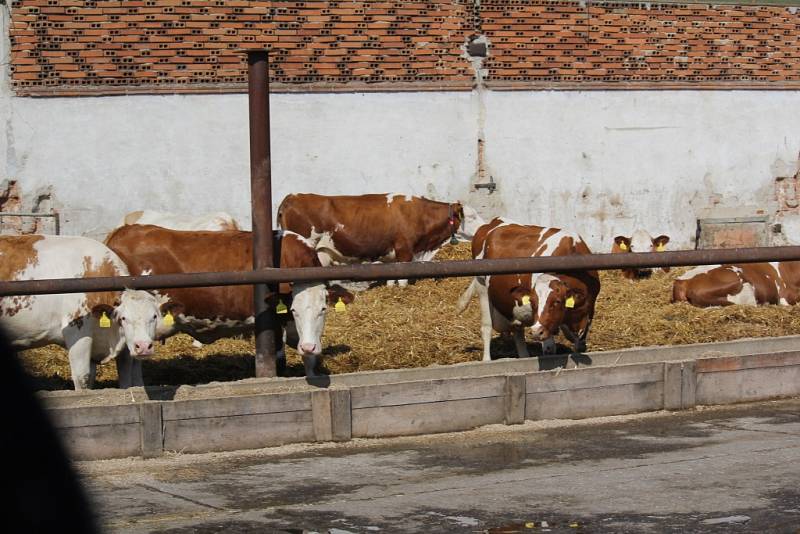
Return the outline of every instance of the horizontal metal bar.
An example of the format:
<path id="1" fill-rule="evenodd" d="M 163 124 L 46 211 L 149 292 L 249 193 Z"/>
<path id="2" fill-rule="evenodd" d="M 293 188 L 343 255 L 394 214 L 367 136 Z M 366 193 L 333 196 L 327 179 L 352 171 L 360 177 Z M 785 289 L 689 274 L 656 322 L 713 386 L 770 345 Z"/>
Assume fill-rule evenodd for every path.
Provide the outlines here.
<path id="1" fill-rule="evenodd" d="M 58 213 L 45 213 L 23 212 L 0 212 L 0 217 L 10 216 L 31 217 L 58 217 Z"/>
<path id="2" fill-rule="evenodd" d="M 109 291 L 126 289 L 146 289 L 240 285 L 250 285 L 264 283 L 346 280 L 362 281 L 428 278 L 537 272 L 565 272 L 587 270 L 705 265 L 727 263 L 749 263 L 773 261 L 800 261 L 800 246 L 733 249 L 717 249 L 647 253 L 604 254 L 433 262 L 410 262 L 387 264 L 366 264 L 324 267 L 269 269 L 257 271 L 171 274 L 143 276 L 86 278 L 82 279 L 55 279 L 0 282 L 0 296 Z"/>
<path id="3" fill-rule="evenodd" d="M 756 223 L 764 223 L 768 222 L 768 217 L 764 216 L 756 216 L 752 217 L 739 217 L 717 218 L 708 218 L 698 219 L 698 221 L 701 225 L 710 224 L 733 224 Z"/>

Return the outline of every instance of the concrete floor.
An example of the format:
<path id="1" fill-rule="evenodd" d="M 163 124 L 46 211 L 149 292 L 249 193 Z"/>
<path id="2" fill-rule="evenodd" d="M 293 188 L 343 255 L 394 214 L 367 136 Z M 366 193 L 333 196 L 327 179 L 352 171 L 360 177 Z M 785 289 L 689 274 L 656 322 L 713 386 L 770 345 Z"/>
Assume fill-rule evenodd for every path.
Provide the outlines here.
<path id="1" fill-rule="evenodd" d="M 413 438 L 356 441 L 345 444 L 296 445 L 258 451 L 197 455 L 179 455 L 147 461 L 131 459 L 78 464 L 102 522 L 109 532 L 334 532 L 633 532 L 800 532 L 800 399 L 726 407 L 573 421 L 538 422 L 512 427 L 494 426 L 470 432 Z"/>

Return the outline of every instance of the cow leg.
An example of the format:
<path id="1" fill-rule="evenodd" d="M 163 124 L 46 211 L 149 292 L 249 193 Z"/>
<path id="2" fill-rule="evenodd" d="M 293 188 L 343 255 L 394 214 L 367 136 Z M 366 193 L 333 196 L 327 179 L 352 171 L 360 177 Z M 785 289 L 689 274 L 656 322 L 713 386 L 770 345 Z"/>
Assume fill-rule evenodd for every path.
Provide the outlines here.
<path id="1" fill-rule="evenodd" d="M 88 389 L 92 387 L 94 382 L 94 377 L 92 374 L 91 358 L 92 338 L 87 336 L 79 338 L 68 348 L 68 354 L 73 382 L 76 390 Z"/>
<path id="2" fill-rule="evenodd" d="M 307 377 L 314 377 L 318 376 L 316 372 L 316 368 L 318 360 L 317 356 L 313 354 L 303 354 L 302 357 L 303 362 L 305 371 Z"/>
<path id="3" fill-rule="evenodd" d="M 399 246 L 395 245 L 395 261 L 400 262 L 410 262 L 415 260 L 414 255 L 411 251 L 412 249 L 411 247 Z M 396 282 L 397 285 L 402 288 L 407 287 L 408 283 L 408 279 L 399 279 L 395 281 L 387 281 L 387 285 L 395 285 L 391 282 Z"/>
<path id="4" fill-rule="evenodd" d="M 565 324 L 562 324 L 560 328 L 562 332 L 573 345 L 575 353 L 580 353 L 585 351 L 586 349 L 585 335 L 588 333 L 588 327 L 581 336 L 575 334 L 571 328 Z"/>
<path id="5" fill-rule="evenodd" d="M 486 285 L 485 279 L 478 279 L 476 286 L 480 304 L 481 316 L 481 331 L 483 343 L 483 361 L 491 361 L 490 348 L 492 333 L 492 316 L 491 305 L 489 300 L 488 289 Z"/>
<path id="6" fill-rule="evenodd" d="M 116 362 L 118 374 L 118 384 L 120 389 L 125 389 L 137 386 L 144 386 L 142 374 L 141 361 L 132 357 L 125 346 L 116 357 Z"/>
<path id="7" fill-rule="evenodd" d="M 517 352 L 519 358 L 526 358 L 530 357 L 525 341 L 523 327 L 518 326 L 513 328 L 513 337 Z"/>
<path id="8" fill-rule="evenodd" d="M 549 355 L 556 354 L 556 349 L 557 349 L 555 340 L 554 336 L 551 336 L 541 342 L 542 346 L 542 355 Z"/>

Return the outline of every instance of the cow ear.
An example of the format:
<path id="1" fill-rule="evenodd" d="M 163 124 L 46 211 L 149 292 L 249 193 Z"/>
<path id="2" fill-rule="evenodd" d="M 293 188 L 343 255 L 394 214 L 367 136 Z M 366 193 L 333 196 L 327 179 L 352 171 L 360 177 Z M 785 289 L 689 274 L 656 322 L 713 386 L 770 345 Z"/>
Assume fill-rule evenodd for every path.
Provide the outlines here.
<path id="1" fill-rule="evenodd" d="M 620 235 L 615 237 L 614 236 L 614 240 L 615 244 L 619 245 L 623 243 L 627 246 L 628 245 L 630 244 L 631 240 L 631 238 Z"/>
<path id="2" fill-rule="evenodd" d="M 115 307 L 107 304 L 98 304 L 93 306 L 91 310 L 91 314 L 96 318 L 100 318 L 104 313 L 109 317 L 113 316 L 115 311 Z"/>
<path id="3" fill-rule="evenodd" d="M 170 300 L 160 306 L 160 310 L 163 316 L 168 313 L 172 315 L 180 315 L 184 313 L 185 309 L 184 305 L 181 303 L 176 301 Z"/>
<path id="4" fill-rule="evenodd" d="M 280 283 L 278 287 L 278 291 L 279 295 L 284 295 L 291 294 L 292 292 L 292 284 L 290 283 Z"/>
<path id="5" fill-rule="evenodd" d="M 350 292 L 344 288 L 338 285 L 332 285 L 328 287 L 328 303 L 335 304 L 340 299 L 346 304 L 351 304 L 354 300 L 354 295 Z"/>
<path id="6" fill-rule="evenodd" d="M 509 291 L 512 297 L 517 301 L 522 301 L 525 296 L 528 296 L 530 299 L 530 289 L 522 286 L 513 286 Z"/>
<path id="7" fill-rule="evenodd" d="M 654 246 L 665 245 L 670 241 L 670 240 L 669 236 L 665 235 L 661 235 L 653 239 L 653 242 Z"/>

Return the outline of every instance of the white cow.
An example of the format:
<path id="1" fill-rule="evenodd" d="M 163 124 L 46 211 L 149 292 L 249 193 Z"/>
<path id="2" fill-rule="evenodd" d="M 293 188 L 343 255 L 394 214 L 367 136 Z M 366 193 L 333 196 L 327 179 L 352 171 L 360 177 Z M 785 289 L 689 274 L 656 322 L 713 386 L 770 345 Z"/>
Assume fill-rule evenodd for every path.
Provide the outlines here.
<path id="1" fill-rule="evenodd" d="M 195 230 L 202 231 L 215 231 L 240 230 L 239 225 L 232 216 L 224 212 L 218 212 L 196 215 L 187 215 L 149 210 L 139 210 L 127 214 L 118 226 L 122 226 L 136 224 L 145 225 L 149 224 L 169 229 L 191 231 Z"/>
<path id="2" fill-rule="evenodd" d="M 68 349 L 72 377 L 76 389 L 91 388 L 94 382 L 97 364 L 116 358 L 120 388 L 142 385 L 141 359 L 152 355 L 157 326 L 162 317 L 159 307 L 163 300 L 145 291 L 127 290 L 120 292 L 78 293 L 55 295 L 15 296 L 0 298 L 0 327 L 5 330 L 15 349 L 27 349 L 56 343 Z M 84 278 L 128 275 L 128 269 L 115 253 L 99 242 L 81 237 L 26 235 L 22 236 L 0 236 L 0 279 L 7 281 L 58 278 Z"/>

